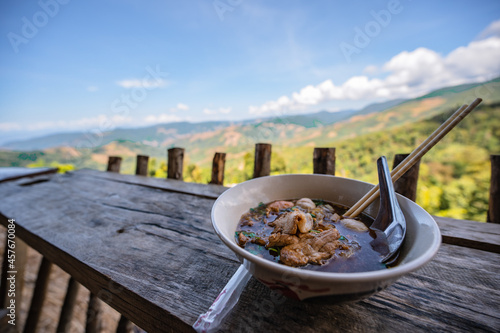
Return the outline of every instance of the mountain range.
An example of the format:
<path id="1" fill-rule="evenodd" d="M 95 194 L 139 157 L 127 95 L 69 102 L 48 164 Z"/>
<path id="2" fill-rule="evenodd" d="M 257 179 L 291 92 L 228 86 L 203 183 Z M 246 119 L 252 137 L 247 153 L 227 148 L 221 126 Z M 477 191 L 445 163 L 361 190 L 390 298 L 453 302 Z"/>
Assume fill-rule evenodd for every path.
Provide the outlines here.
<path id="1" fill-rule="evenodd" d="M 0 166 L 25 165 L 34 159 L 19 158 L 19 156 L 43 156 L 46 160 L 67 162 L 79 167 L 101 168 L 106 163 L 108 155 L 120 155 L 131 161 L 136 154 L 143 154 L 164 159 L 167 149 L 175 146 L 185 148 L 189 163 L 208 165 L 215 152 L 224 152 L 234 154 L 250 151 L 255 143 L 265 142 L 284 147 L 310 147 L 329 146 L 338 141 L 357 137 L 362 135 L 383 131 L 424 120 L 458 108 L 462 104 L 469 103 L 477 97 L 483 98 L 483 104 L 494 104 L 500 102 L 500 77 L 487 82 L 467 84 L 439 89 L 417 98 L 407 100 L 399 99 L 370 105 L 360 110 L 347 110 L 335 112 L 322 111 L 310 114 L 288 115 L 233 122 L 225 121 L 216 121 L 195 123 L 185 122 L 170 123 L 138 128 L 119 128 L 103 133 L 94 131 L 53 134 L 33 139 L 12 142 L 4 144 L 0 151 Z"/>

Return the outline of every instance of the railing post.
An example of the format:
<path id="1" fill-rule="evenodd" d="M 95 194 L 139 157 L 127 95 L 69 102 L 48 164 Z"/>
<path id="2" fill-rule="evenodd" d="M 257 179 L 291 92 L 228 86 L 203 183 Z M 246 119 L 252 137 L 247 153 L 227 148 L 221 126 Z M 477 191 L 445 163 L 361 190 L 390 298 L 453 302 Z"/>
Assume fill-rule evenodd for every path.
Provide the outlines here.
<path id="1" fill-rule="evenodd" d="M 213 159 L 212 172 L 212 174 L 210 184 L 214 184 L 223 185 L 224 177 L 225 163 L 226 153 L 220 153 L 216 152 Z"/>
<path id="2" fill-rule="evenodd" d="M 254 178 L 265 176 L 269 176 L 270 174 L 272 144 L 258 143 L 255 146 L 254 172 L 253 177 Z"/>
<path id="3" fill-rule="evenodd" d="M 149 156 L 141 155 L 137 155 L 136 170 L 135 174 L 138 175 L 147 176 L 148 174 L 148 166 Z"/>
<path id="4" fill-rule="evenodd" d="M 491 167 L 490 193 L 489 202 L 489 207 L 487 215 L 487 222 L 500 223 L 500 155 L 490 155 Z"/>
<path id="5" fill-rule="evenodd" d="M 69 278 L 66 294 L 63 305 L 61 311 L 57 328 L 56 332 L 70 332 L 70 326 L 74 307 L 78 292 L 79 288 L 78 282 L 72 277 Z"/>
<path id="6" fill-rule="evenodd" d="M 26 324 L 23 332 L 26 333 L 36 332 L 36 328 L 41 314 L 43 304 L 48 286 L 50 273 L 52 264 L 49 260 L 43 257 L 39 267 L 38 276 L 35 284 L 35 288 L 32 297 L 31 303 L 26 321 Z"/>
<path id="7" fill-rule="evenodd" d="M 101 302 L 98 297 L 91 293 L 89 297 L 88 305 L 87 310 L 87 315 L 85 333 L 97 333 L 101 332 L 102 326 L 101 306 Z"/>
<path id="8" fill-rule="evenodd" d="M 108 161 L 107 171 L 110 172 L 114 172 L 119 173 L 122 160 L 122 158 L 117 156 L 109 156 Z"/>
<path id="9" fill-rule="evenodd" d="M 128 333 L 133 332 L 133 328 L 134 326 L 127 318 L 122 315 L 117 326 L 116 333 Z"/>
<path id="10" fill-rule="evenodd" d="M 168 151 L 168 159 L 167 174 L 167 178 L 172 179 L 183 180 L 183 164 L 184 152 L 184 148 L 169 148 Z"/>
<path id="11" fill-rule="evenodd" d="M 335 148 L 314 148 L 313 157 L 313 174 L 322 174 L 335 175 L 335 166 L 336 158 L 335 154 L 336 150 Z"/>
<path id="12" fill-rule="evenodd" d="M 420 160 L 419 160 L 402 176 L 394 183 L 394 187 L 396 192 L 404 196 L 413 201 L 416 201 L 417 191 L 417 186 L 419 174 L 419 170 Z M 403 161 L 409 154 L 397 154 L 394 156 L 393 169 Z"/>

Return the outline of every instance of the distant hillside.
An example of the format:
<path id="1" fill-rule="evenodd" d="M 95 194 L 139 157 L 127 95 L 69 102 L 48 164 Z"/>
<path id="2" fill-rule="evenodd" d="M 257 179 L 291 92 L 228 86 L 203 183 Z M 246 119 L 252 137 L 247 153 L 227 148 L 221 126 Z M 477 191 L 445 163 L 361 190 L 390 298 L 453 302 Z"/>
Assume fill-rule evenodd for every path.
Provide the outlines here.
<path id="1" fill-rule="evenodd" d="M 56 145 L 57 139 L 68 145 L 27 151 L 18 150 L 0 150 L 0 166 L 50 166 L 68 170 L 86 167 L 104 171 L 109 155 L 123 156 L 122 173 L 134 173 L 136 154 L 150 155 L 150 176 L 165 177 L 167 169 L 166 162 L 166 150 L 173 146 L 185 148 L 184 173 L 185 181 L 209 182 L 212 158 L 215 152 L 227 152 L 225 178 L 226 184 L 238 183 L 250 178 L 252 174 L 254 145 L 261 141 L 273 144 L 272 173 L 312 173 L 312 152 L 314 147 L 337 147 L 337 174 L 376 183 L 375 159 L 384 154 L 391 160 L 395 153 L 407 153 L 411 151 L 461 105 L 472 101 L 477 97 L 483 98 L 483 103 L 456 128 L 434 149 L 427 155 L 421 166 L 418 203 L 432 214 L 458 218 L 484 220 L 488 189 L 489 154 L 500 154 L 500 78 L 485 83 L 443 88 L 415 99 L 402 101 L 398 100 L 369 106 L 359 111 L 328 112 L 322 111 L 315 114 L 265 118 L 239 122 L 171 123 L 136 129 L 118 129 L 105 134 L 89 148 L 78 147 L 79 140 L 86 140 L 82 133 L 70 133 L 54 135 L 29 141 L 11 144 L 12 147 L 27 147 L 37 143 L 46 146 Z"/>
<path id="2" fill-rule="evenodd" d="M 324 111 L 308 114 L 287 115 L 234 122 L 228 121 L 217 121 L 196 123 L 184 122 L 169 123 L 139 128 L 120 128 L 110 131 L 96 134 L 95 132 L 88 133 L 84 132 L 60 133 L 48 135 L 31 139 L 10 142 L 3 144 L 1 148 L 20 151 L 41 150 L 57 147 L 74 147 L 85 148 L 91 146 L 96 147 L 106 145 L 114 141 L 123 140 L 142 143 L 154 147 L 167 147 L 172 145 L 178 140 L 182 140 L 192 135 L 220 130 L 237 126 L 246 127 L 244 126 L 257 127 L 263 124 L 291 124 L 306 128 L 314 128 L 329 125 L 349 118 L 356 114 L 379 112 L 399 103 L 404 100 L 395 100 L 382 103 L 372 104 L 360 110 L 346 110 L 334 112 Z"/>

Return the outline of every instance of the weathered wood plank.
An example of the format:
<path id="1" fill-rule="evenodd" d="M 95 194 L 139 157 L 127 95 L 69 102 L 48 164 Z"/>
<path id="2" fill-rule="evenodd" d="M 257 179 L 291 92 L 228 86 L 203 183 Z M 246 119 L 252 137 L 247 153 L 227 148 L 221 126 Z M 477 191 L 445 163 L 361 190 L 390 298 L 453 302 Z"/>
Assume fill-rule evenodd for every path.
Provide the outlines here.
<path id="1" fill-rule="evenodd" d="M 139 178 L 131 175 L 127 175 L 112 173 L 104 173 L 99 171 L 88 169 L 83 169 L 76 172 L 69 173 L 69 175 L 77 177 L 86 177 L 90 179 L 100 179 L 107 180 L 129 184 L 172 192 L 173 193 L 181 193 L 214 199 L 215 199 L 228 188 L 220 185 L 213 185 L 207 186 L 203 184 L 184 182 L 179 180 L 154 178 L 151 177 L 147 178 Z"/>
<path id="2" fill-rule="evenodd" d="M 213 232 L 210 221 L 210 210 L 214 200 L 195 196 L 158 190 L 124 183 L 91 178 L 66 175 L 56 181 L 37 184 L 26 188 L 26 193 L 9 196 L 7 205 L 13 208 L 5 210 L 2 202 L 0 212 L 13 216 L 20 212 L 26 212 L 22 220 L 30 221 L 30 233 L 19 226 L 18 235 L 29 242 L 37 250 L 43 253 L 104 301 L 108 303 L 140 327 L 148 331 L 159 331 L 159 325 L 165 327 L 169 326 L 178 331 L 190 330 L 191 320 L 195 319 L 194 313 L 187 319 L 180 314 L 193 311 L 202 312 L 200 301 L 206 296 L 192 292 L 194 280 L 200 291 L 211 289 L 213 284 L 217 284 L 216 290 L 224 285 L 219 279 L 229 279 L 232 272 L 228 267 L 237 267 L 234 257 L 219 241 Z M 162 304 L 174 314 L 164 310 L 160 313 L 155 304 Z M 23 210 L 10 204 L 19 203 L 19 195 L 23 200 Z M 39 204 L 45 201 L 52 208 L 48 210 Z M 130 286 L 132 290 L 116 287 L 116 284 Z M 108 258 L 122 258 L 110 263 Z M 179 299 L 184 299 L 186 303 L 177 304 Z M 217 264 L 205 266 L 211 261 Z M 189 248 L 194 244 L 198 244 L 194 249 Z M 137 304 L 142 304 L 138 311 Z M 162 318 L 159 322 L 154 318 Z"/>
<path id="3" fill-rule="evenodd" d="M 500 303 L 500 280 L 497 273 L 500 268 L 500 255 L 444 244 L 435 259 L 419 271 L 410 274 L 380 293 L 360 302 L 335 305 L 326 305 L 294 301 L 285 298 L 271 291 L 253 279 L 249 283 L 234 311 L 223 326 L 220 332 L 264 332 L 268 331 L 311 332 L 420 332 L 437 331 L 460 332 L 497 331 L 500 326 L 500 320 L 497 310 Z M 469 267 L 471 271 L 464 271 L 464 267 Z"/>
<path id="4" fill-rule="evenodd" d="M 35 168 L 13 167 L 2 167 L 0 170 L 0 182 L 3 182 L 15 180 L 22 178 L 29 177 L 34 177 L 42 175 L 51 174 L 57 173 L 58 169 L 56 168 Z"/>
<path id="5" fill-rule="evenodd" d="M 443 242 L 448 244 L 452 244 L 491 252 L 500 253 L 500 225 L 491 223 L 461 220 L 433 216 L 439 227 L 442 234 Z"/>
<path id="6" fill-rule="evenodd" d="M 1 223 L 6 224 L 6 216 L 15 217 L 18 223 L 17 235 L 71 275 L 98 297 L 148 332 L 189 331 L 200 313 L 205 312 L 239 266 L 233 254 L 224 246 L 213 232 L 210 221 L 210 211 L 214 198 L 135 184 L 114 177 L 99 177 L 91 172 L 79 172 L 53 177 L 49 181 L 22 187 L 13 182 L 0 185 L 0 193 L 5 200 L 0 201 Z M 222 332 L 285 331 L 315 332 L 320 331 L 408 331 L 425 332 L 430 330 L 462 332 L 471 331 L 496 331 L 500 326 L 498 310 L 500 295 L 500 254 L 443 244 L 437 258 L 422 269 L 403 278 L 385 291 L 359 303 L 340 305 L 323 305 L 291 301 L 278 296 L 252 279 L 246 288 L 239 303 L 222 328 Z M 146 181 L 150 178 L 134 177 Z"/>

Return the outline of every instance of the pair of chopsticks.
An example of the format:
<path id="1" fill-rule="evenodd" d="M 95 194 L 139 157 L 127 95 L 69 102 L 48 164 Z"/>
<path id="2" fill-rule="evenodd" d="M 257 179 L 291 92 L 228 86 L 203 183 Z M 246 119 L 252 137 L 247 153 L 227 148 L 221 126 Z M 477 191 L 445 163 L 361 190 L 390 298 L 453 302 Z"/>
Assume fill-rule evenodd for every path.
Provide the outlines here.
<path id="1" fill-rule="evenodd" d="M 482 99 L 477 97 L 470 105 L 463 105 L 437 129 L 421 144 L 397 166 L 391 171 L 391 178 L 393 183 L 409 170 L 423 156 L 433 147 L 477 106 L 481 103 Z M 356 217 L 380 195 L 379 184 L 374 187 L 343 215 L 351 218 Z"/>

